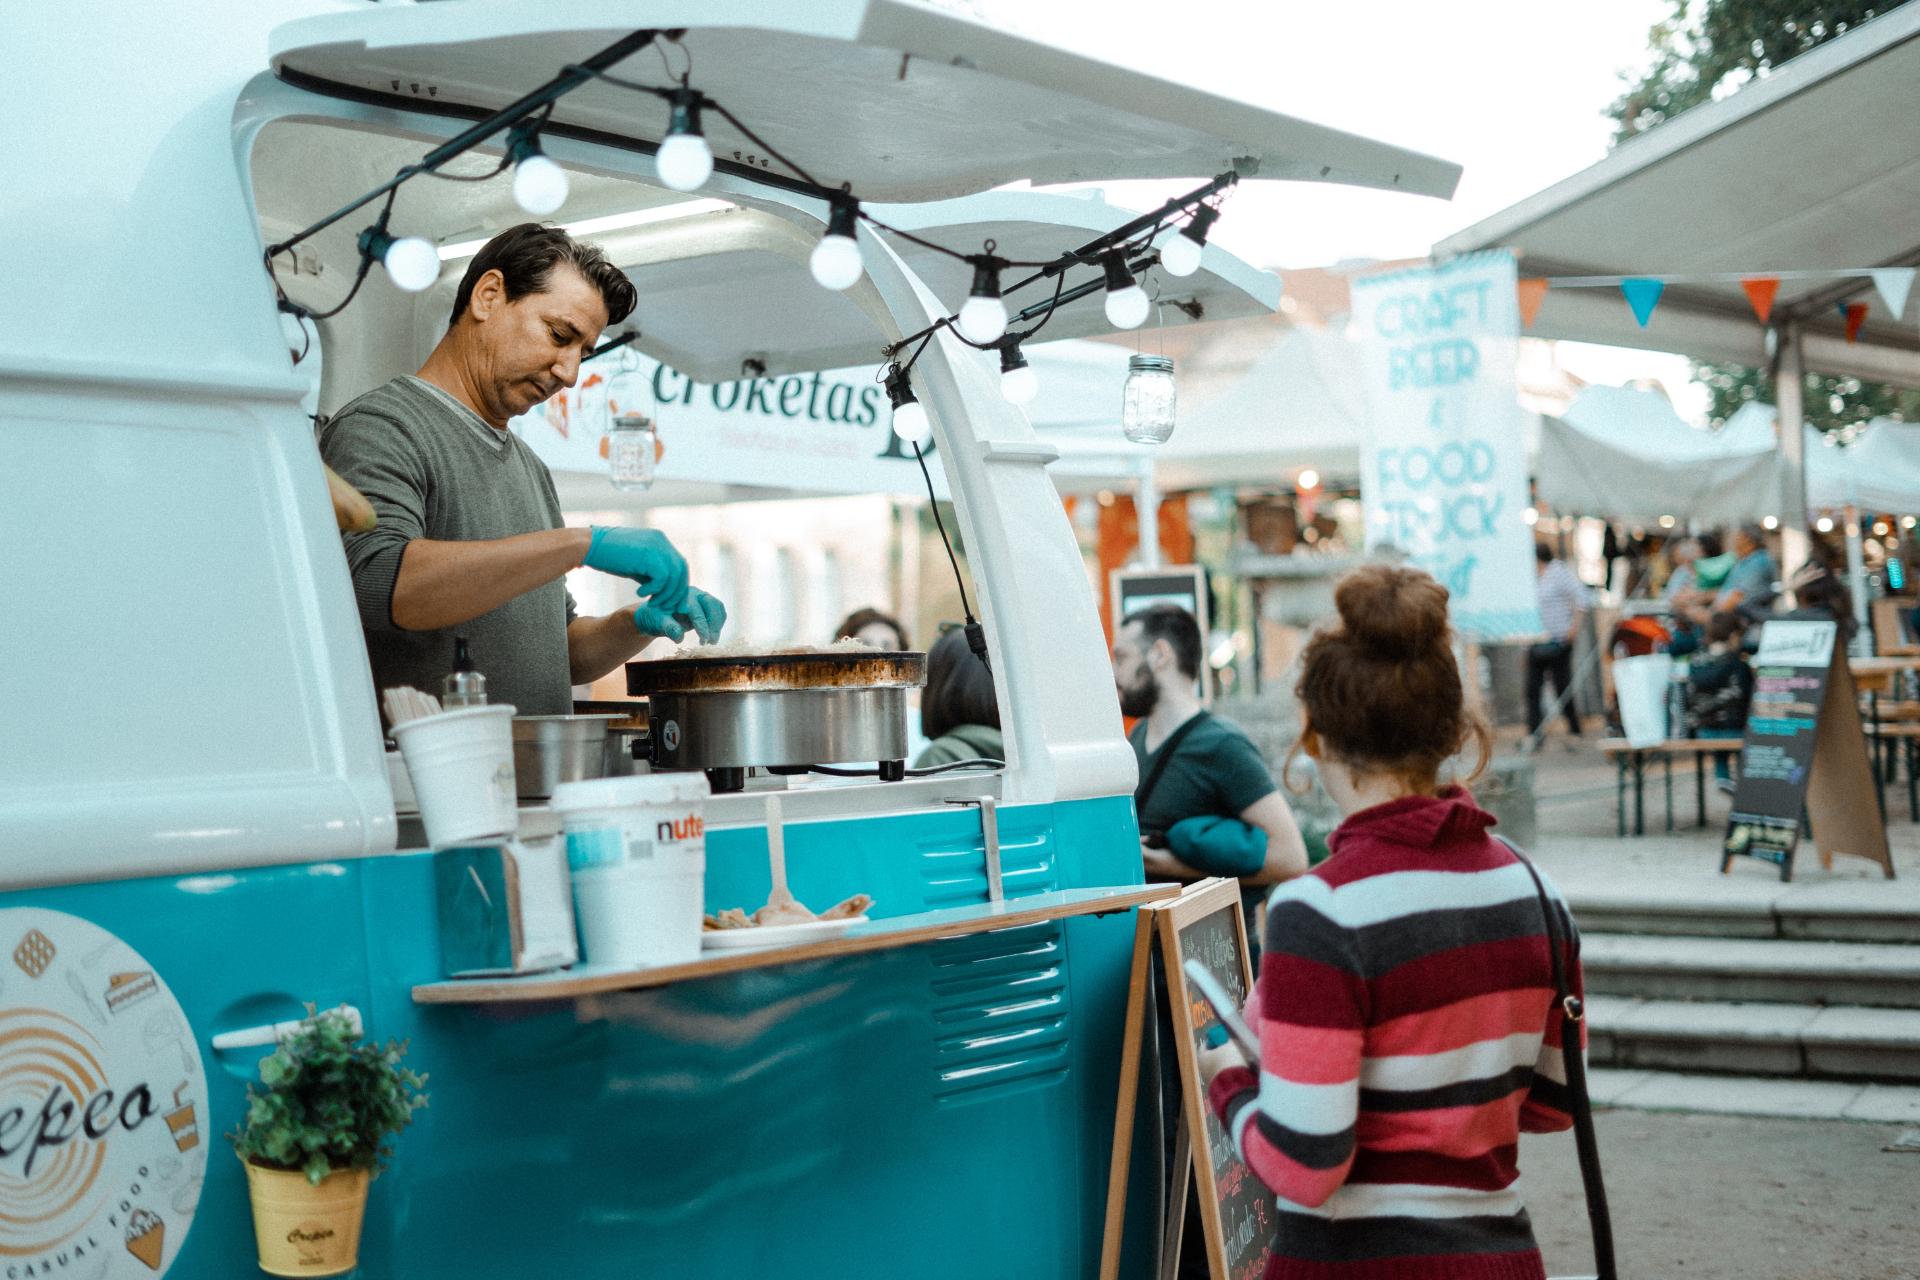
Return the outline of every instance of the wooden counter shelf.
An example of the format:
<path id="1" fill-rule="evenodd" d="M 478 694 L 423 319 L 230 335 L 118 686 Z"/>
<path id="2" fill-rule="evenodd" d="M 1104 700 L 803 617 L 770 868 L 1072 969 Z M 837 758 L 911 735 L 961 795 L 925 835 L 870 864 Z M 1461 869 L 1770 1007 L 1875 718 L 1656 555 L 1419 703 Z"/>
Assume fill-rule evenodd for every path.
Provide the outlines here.
<path id="1" fill-rule="evenodd" d="M 471 1004 L 563 1000 L 617 991 L 649 988 L 750 970 L 848 956 L 1075 917 L 1114 913 L 1179 895 L 1181 885 L 1164 883 L 1135 886 L 1066 890 L 876 920 L 829 939 L 783 946 L 706 953 L 699 961 L 629 970 L 597 970 L 591 966 L 526 976 L 451 980 L 415 986 L 412 999 L 419 1004 Z"/>

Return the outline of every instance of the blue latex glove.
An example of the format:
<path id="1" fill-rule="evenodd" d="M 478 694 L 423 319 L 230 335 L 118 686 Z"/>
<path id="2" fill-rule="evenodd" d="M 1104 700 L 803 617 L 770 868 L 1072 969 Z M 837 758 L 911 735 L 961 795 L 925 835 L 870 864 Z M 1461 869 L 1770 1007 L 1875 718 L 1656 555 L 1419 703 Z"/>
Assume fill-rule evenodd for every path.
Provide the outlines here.
<path id="1" fill-rule="evenodd" d="M 696 633 L 701 643 L 710 645 L 717 642 L 727 620 L 727 611 L 723 603 L 710 594 L 690 585 L 686 608 L 675 615 L 675 620 L 683 623 Z"/>
<path id="2" fill-rule="evenodd" d="M 663 533 L 656 530 L 594 526 L 584 566 L 631 579 L 639 583 L 641 597 L 665 619 L 686 609 L 689 573 L 684 559 Z M 685 629 L 664 630 L 642 623 L 636 614 L 636 623 L 644 630 L 678 639 Z"/>
<path id="3" fill-rule="evenodd" d="M 1198 870 L 1214 875 L 1239 878 L 1258 872 L 1264 864 L 1267 845 L 1266 833 L 1235 818 L 1205 815 L 1182 820 L 1166 831 L 1167 848 L 1177 858 Z"/>
<path id="4" fill-rule="evenodd" d="M 684 638 L 687 628 L 664 610 L 656 606 L 643 603 L 634 610 L 632 617 L 636 629 L 643 634 L 665 637 L 676 642 Z"/>

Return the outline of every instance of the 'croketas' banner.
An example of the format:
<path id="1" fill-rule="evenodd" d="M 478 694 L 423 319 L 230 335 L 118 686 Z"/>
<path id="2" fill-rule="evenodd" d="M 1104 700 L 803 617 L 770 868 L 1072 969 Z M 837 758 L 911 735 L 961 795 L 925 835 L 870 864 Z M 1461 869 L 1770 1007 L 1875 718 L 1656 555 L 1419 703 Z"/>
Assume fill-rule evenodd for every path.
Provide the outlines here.
<path id="1" fill-rule="evenodd" d="M 1391 546 L 1437 578 L 1451 592 L 1453 625 L 1463 634 L 1489 640 L 1539 634 L 1532 531 L 1524 516 L 1529 504 L 1523 414 L 1516 397 L 1515 356 L 1518 327 L 1515 262 L 1511 252 L 1495 251 L 1463 256 L 1443 265 L 1362 277 L 1353 281 L 1353 318 L 1363 351 L 1373 432 L 1361 474 L 1368 550 Z"/>

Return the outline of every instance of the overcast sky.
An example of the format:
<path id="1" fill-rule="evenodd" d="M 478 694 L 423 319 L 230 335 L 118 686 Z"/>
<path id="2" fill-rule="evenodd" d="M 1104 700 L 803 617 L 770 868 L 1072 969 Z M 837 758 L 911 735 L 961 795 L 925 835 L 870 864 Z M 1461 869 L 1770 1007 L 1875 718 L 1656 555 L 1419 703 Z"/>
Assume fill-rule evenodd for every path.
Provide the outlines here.
<path id="1" fill-rule="evenodd" d="M 1622 74 L 1647 65 L 1649 28 L 1671 11 L 1665 0 L 1251 0 L 972 0 L 966 5 L 988 21 L 1125 65 L 1452 160 L 1465 168 L 1453 201 L 1310 183 L 1254 182 L 1236 190 L 1215 233 L 1217 242 L 1261 266 L 1327 266 L 1348 258 L 1421 257 L 1439 240 L 1603 158 L 1615 126 L 1603 113 L 1622 88 Z M 1565 345 L 1564 362 L 1590 381 L 1616 383 L 1638 376 L 1660 377 L 1689 418 L 1704 413 L 1705 396 L 1687 387 L 1686 362 L 1680 358 Z M 1116 182 L 1104 188 L 1114 203 L 1146 208 L 1178 192 L 1175 186 Z"/>

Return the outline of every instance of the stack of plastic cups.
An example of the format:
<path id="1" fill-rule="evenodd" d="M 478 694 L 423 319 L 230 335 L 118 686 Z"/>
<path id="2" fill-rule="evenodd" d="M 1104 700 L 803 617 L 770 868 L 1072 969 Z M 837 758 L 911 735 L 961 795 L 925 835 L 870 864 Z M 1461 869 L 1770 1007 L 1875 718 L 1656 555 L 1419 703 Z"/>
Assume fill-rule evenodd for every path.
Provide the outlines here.
<path id="1" fill-rule="evenodd" d="M 403 722 L 393 728 L 419 806 L 430 846 L 439 849 L 478 843 L 513 835 L 517 829 L 517 794 L 510 729 L 515 710 L 512 705 L 496 704 L 456 709 Z"/>
<path id="2" fill-rule="evenodd" d="M 560 784 L 550 802 L 564 827 L 584 962 L 596 967 L 637 968 L 687 962 L 699 958 L 704 897 L 704 803 L 711 791 L 703 774 L 686 773 L 600 779 Z"/>

